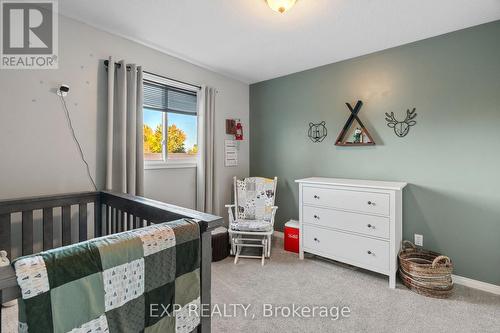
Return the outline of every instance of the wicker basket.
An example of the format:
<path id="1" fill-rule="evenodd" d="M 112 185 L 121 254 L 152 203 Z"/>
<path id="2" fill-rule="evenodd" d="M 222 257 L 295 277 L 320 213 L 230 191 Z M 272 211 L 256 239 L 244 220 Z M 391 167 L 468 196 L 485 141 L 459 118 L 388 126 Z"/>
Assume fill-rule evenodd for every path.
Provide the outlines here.
<path id="1" fill-rule="evenodd" d="M 408 241 L 402 241 L 401 250 L 398 255 L 399 261 L 399 274 L 402 281 L 408 288 L 420 294 L 436 298 L 447 298 L 452 294 L 453 288 L 453 284 L 451 276 L 453 269 L 453 265 L 449 257 L 434 252 L 416 248 L 414 244 Z"/>

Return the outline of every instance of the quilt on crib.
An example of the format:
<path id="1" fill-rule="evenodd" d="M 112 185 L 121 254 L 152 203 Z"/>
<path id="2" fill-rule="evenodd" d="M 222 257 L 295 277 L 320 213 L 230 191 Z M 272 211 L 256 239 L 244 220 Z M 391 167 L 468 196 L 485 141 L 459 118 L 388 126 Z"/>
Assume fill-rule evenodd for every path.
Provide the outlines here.
<path id="1" fill-rule="evenodd" d="M 200 293 L 200 244 L 199 227 L 196 222 L 182 219 L 107 236 L 17 259 L 13 264 L 22 295 L 19 301 L 19 332 L 91 333 L 164 332 L 192 332 L 199 325 Z"/>

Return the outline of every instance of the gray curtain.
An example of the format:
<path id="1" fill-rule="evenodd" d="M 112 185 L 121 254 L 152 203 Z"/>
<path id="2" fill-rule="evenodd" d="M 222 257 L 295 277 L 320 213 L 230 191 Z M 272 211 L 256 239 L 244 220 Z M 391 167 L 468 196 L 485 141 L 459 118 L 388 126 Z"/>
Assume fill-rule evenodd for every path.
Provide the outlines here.
<path id="1" fill-rule="evenodd" d="M 133 64 L 127 65 L 123 60 L 116 65 L 114 59 L 109 58 L 108 73 L 107 146 L 106 189 L 140 196 L 144 196 L 144 171 L 143 148 L 143 75 L 142 68 Z"/>
<path id="2" fill-rule="evenodd" d="M 213 88 L 203 86 L 200 92 L 199 100 L 198 127 L 200 149 L 199 162 L 197 170 L 197 210 L 213 214 L 217 214 L 217 207 L 215 201 L 215 170 L 214 166 L 215 156 L 215 103 L 216 95 L 217 91 Z"/>

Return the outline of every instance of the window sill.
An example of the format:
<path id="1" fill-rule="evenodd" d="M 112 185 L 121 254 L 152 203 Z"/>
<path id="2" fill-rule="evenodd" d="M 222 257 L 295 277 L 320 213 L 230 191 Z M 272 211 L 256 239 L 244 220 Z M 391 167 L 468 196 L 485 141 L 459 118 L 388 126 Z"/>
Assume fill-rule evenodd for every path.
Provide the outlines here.
<path id="1" fill-rule="evenodd" d="M 194 162 L 181 162 L 183 163 L 176 162 L 172 163 L 172 162 L 168 163 L 162 162 L 155 163 L 151 163 L 145 162 L 144 169 L 146 170 L 167 169 L 175 169 L 192 168 L 196 168 L 198 163 Z"/>

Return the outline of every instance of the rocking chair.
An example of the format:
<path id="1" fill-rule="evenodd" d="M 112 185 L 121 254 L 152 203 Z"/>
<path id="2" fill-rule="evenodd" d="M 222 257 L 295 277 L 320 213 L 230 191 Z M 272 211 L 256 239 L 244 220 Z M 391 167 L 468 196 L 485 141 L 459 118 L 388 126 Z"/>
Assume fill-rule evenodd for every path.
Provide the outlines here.
<path id="1" fill-rule="evenodd" d="M 229 235 L 231 247 L 231 254 L 236 256 L 234 262 L 236 264 L 240 258 L 260 258 L 263 266 L 266 258 L 270 258 L 271 254 L 271 242 L 274 229 L 274 221 L 276 212 L 278 207 L 274 206 L 276 193 L 277 177 L 270 179 L 259 177 L 252 177 L 239 180 L 234 176 L 234 204 L 224 206 L 228 208 L 229 220 Z M 262 248 L 262 256 L 250 255 L 242 255 L 241 252 L 244 247 Z"/>

